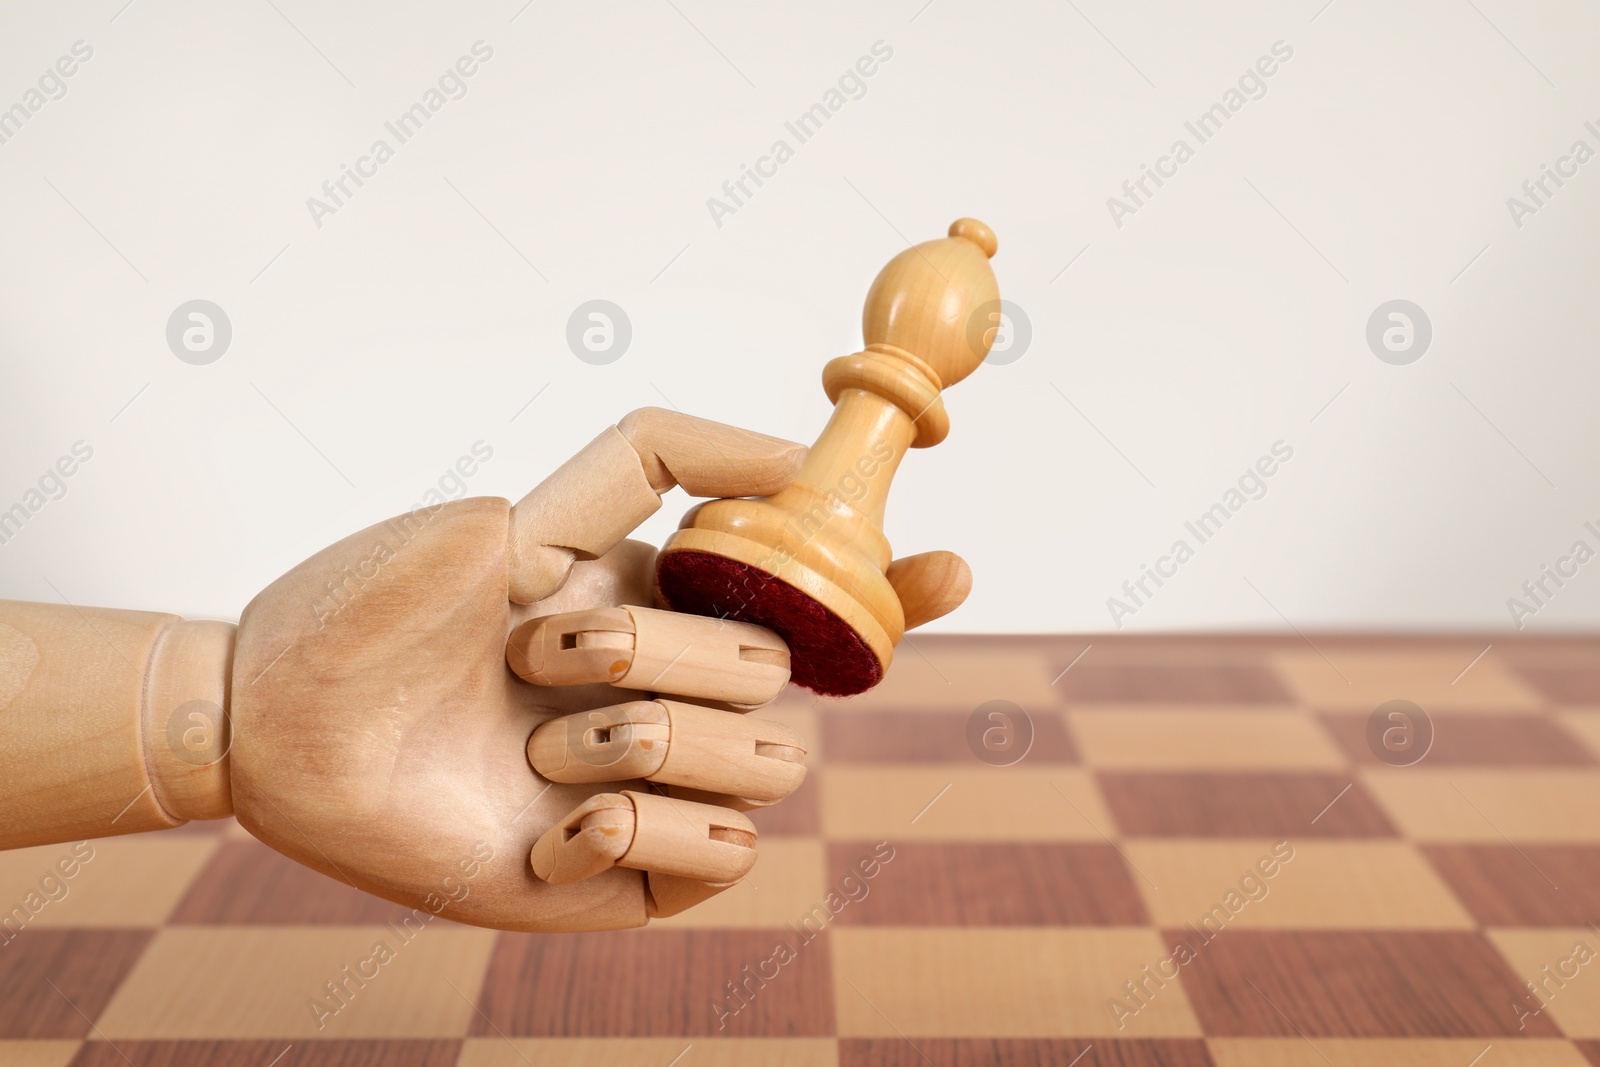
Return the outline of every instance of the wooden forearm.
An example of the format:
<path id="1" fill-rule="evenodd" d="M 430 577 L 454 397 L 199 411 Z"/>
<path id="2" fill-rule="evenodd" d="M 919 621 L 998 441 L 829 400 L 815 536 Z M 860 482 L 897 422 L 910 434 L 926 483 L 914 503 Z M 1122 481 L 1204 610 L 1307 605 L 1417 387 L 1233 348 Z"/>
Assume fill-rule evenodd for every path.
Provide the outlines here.
<path id="1" fill-rule="evenodd" d="M 191 819 L 219 818 L 231 814 L 227 752 L 230 735 L 226 717 L 236 626 L 217 622 L 190 622 L 169 614 L 0 601 L 0 849 L 167 828 Z"/>

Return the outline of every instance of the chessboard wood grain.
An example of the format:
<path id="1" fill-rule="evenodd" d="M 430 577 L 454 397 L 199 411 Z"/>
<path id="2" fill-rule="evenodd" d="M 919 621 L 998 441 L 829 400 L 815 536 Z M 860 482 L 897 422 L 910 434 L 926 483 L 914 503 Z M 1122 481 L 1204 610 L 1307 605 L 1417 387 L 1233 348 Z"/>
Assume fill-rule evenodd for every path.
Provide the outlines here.
<path id="1" fill-rule="evenodd" d="M 1527 844 L 1424 845 L 1418 849 L 1481 926 L 1504 927 L 1577 926 L 1600 921 L 1600 847 Z"/>
<path id="2" fill-rule="evenodd" d="M 847 708 L 820 715 L 822 732 L 832 765 L 864 763 L 943 764 L 971 764 L 974 758 L 969 732 L 977 709 L 967 712 L 858 712 Z M 1031 765 L 1078 762 L 1078 754 L 1061 715 L 1051 709 L 1035 710 L 1023 709 L 1027 724 L 1009 708 L 994 712 L 1002 718 L 991 719 L 988 712 L 978 716 L 980 744 L 983 730 L 1016 731 L 1020 740 L 996 738 L 996 744 L 1022 744 L 1021 731 L 1031 729 L 1031 743 L 1017 756 Z"/>
<path id="3" fill-rule="evenodd" d="M 400 921 L 412 910 L 360 891 L 352 886 L 298 864 L 252 838 L 223 842 L 170 917 L 173 924 L 214 926 L 235 925 L 372 925 Z"/>
<path id="4" fill-rule="evenodd" d="M 896 844 L 894 856 L 869 883 L 857 878 L 863 896 L 840 913 L 837 921 L 848 926 L 1040 926 L 1138 926 L 1150 923 L 1144 904 L 1122 855 L 1110 843 L 1013 841 L 997 843 L 915 841 Z M 863 857 L 871 855 L 873 846 L 865 841 L 829 844 L 829 886 L 842 886 Z"/>
<path id="5" fill-rule="evenodd" d="M 1423 758 L 1429 767 L 1450 766 L 1503 766 L 1508 767 L 1597 766 L 1596 757 L 1560 719 L 1522 715 L 1442 714 L 1430 716 L 1432 741 Z M 1387 763 L 1367 743 L 1368 713 L 1328 713 L 1320 717 L 1341 748 L 1346 759 L 1359 765 L 1381 766 Z"/>
<path id="6" fill-rule="evenodd" d="M 320 1040 L 281 1041 L 277 1040 L 236 1041 L 220 1040 L 177 1041 L 120 1041 L 113 1044 L 102 1039 L 87 1042 L 70 1067 L 125 1067 L 130 1062 L 139 1067 L 239 1067 L 298 1067 L 455 1067 L 461 1053 L 461 1041 L 369 1040 L 332 1041 Z"/>
<path id="7" fill-rule="evenodd" d="M 1184 930 L 1168 930 L 1168 940 L 1188 942 L 1196 957 L 1182 968 L 1183 985 L 1208 1036 L 1357 1037 L 1469 1037 L 1500 1038 L 1561 1036 L 1561 1031 L 1547 1015 L 1522 1021 L 1512 1007 L 1526 994 L 1512 966 L 1478 932 L 1366 931 L 1225 931 L 1207 942 Z"/>
<path id="8" fill-rule="evenodd" d="M 1019 1067 L 1060 1067 L 1072 1064 L 1094 1064 L 1098 1067 L 1212 1067 L 1204 1041 L 1192 1039 L 1048 1039 L 924 1038 L 914 1041 L 899 1038 L 845 1039 L 839 1041 L 839 1067 L 923 1067 L 930 1062 L 938 1067 L 988 1067 L 997 1063 Z"/>
<path id="9" fill-rule="evenodd" d="M 833 1036 L 834 1026 L 830 996 L 830 928 L 807 937 L 787 928 L 768 930 L 648 930 L 538 937 L 503 936 L 489 965 L 470 1031 L 472 1036 L 549 1037 L 732 1037 Z M 743 993 L 733 994 L 727 983 L 747 983 Z M 780 962 L 779 945 L 787 949 L 788 962 Z"/>
<path id="10" fill-rule="evenodd" d="M 1384 812 L 1349 775 L 1324 773 L 1265 773 L 1129 772 L 1115 771 L 1097 774 L 1099 788 L 1121 831 L 1131 837 L 1394 837 L 1397 831 Z"/>
<path id="11" fill-rule="evenodd" d="M 1129 860 L 1143 875 L 1134 885 L 1149 902 L 1154 924 L 1168 928 L 1190 923 L 1200 927 L 1209 916 L 1217 927 L 1230 930 L 1437 929 L 1474 929 L 1477 924 L 1446 883 L 1408 843 L 1388 840 L 1309 838 L 1282 841 L 1290 860 L 1276 863 L 1275 841 L 1137 838 L 1122 842 Z"/>
<path id="12" fill-rule="evenodd" d="M 1141 968 L 1168 955 L 1155 930 L 1141 927 L 1048 928 L 837 927 L 833 930 L 840 1037 L 993 1037 L 1198 1037 L 1203 1033 L 1182 985 L 1169 984 L 1135 1017 L 1119 1019 L 1106 1010 L 1106 1002 L 1120 991 L 1123 981 L 1140 978 Z"/>
<path id="13" fill-rule="evenodd" d="M 1600 637 L 1475 635 L 923 636 L 867 699 L 843 703 L 792 690 L 757 714 L 791 724 L 807 739 L 809 778 L 786 803 L 752 812 L 763 855 L 744 883 L 687 914 L 633 932 L 538 936 L 430 924 L 319 1029 L 310 997 L 368 950 L 401 910 L 279 858 L 229 819 L 93 843 L 96 857 L 65 882 L 45 881 L 60 849 L 0 853 L 0 1065 L 156 1067 L 593 1064 L 674 1067 L 973 1064 L 1347 1067 L 1353 1065 L 1600 1067 L 1600 969 L 1568 962 L 1577 942 L 1600 948 Z M 1386 766 L 1367 744 L 1366 722 L 1381 702 L 1413 700 L 1434 724 L 1434 747 L 1413 767 Z M 1011 700 L 1034 725 L 1033 747 L 1009 767 L 973 748 L 967 727 L 984 703 Z M 1163 980 L 1162 963 L 1207 918 L 1223 930 Z M 1241 880 L 1280 841 L 1296 852 L 1269 880 Z M 864 859 L 894 851 L 864 879 Z M 772 970 L 780 943 L 795 957 Z"/>
<path id="14" fill-rule="evenodd" d="M 32 928 L 24 930 L 0 950 L 0 1038 L 29 1039 L 54 1038 L 82 1038 L 88 1035 L 129 972 L 134 968 L 155 932 L 149 930 Z"/>

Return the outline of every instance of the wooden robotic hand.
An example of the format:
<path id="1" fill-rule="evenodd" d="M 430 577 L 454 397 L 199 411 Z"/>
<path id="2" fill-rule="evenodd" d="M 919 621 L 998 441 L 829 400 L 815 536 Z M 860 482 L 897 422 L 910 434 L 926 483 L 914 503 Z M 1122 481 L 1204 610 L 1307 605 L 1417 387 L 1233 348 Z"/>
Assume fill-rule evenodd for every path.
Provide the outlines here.
<path id="1" fill-rule="evenodd" d="M 799 445 L 652 408 L 609 429 L 516 505 L 496 498 L 467 499 L 409 513 L 340 540 L 276 580 L 247 606 L 237 627 L 152 613 L 0 602 L 0 848 L 157 829 L 232 814 L 261 841 L 325 874 L 380 896 L 465 923 L 512 930 L 589 930 L 630 927 L 689 907 L 738 881 L 755 861 L 756 830 L 742 811 L 783 799 L 804 779 L 804 742 L 786 727 L 744 713 L 775 698 L 789 678 L 789 649 L 771 632 L 752 624 L 658 610 L 654 594 L 655 550 L 625 537 L 676 483 L 698 496 L 770 495 L 790 483 L 806 454 Z M 939 568 L 909 567 L 900 576 L 908 602 L 932 597 L 918 583 L 938 581 Z"/>
<path id="2" fill-rule="evenodd" d="M 231 786 L 236 816 L 254 835 L 295 859 L 389 899 L 415 905 L 433 893 L 441 915 L 477 925 L 524 930 L 588 930 L 635 926 L 684 909 L 737 882 L 755 862 L 756 831 L 741 809 L 782 800 L 804 779 L 804 743 L 789 728 L 743 714 L 776 698 L 789 678 L 787 648 L 773 634 L 753 625 L 678 615 L 653 608 L 653 548 L 624 538 L 676 483 L 699 495 L 770 491 L 789 482 L 804 456 L 799 445 L 672 413 L 637 413 L 604 433 L 513 507 L 501 499 L 471 499 L 390 521 L 332 546 L 268 587 L 243 613 L 234 672 Z M 329 618 L 330 581 L 339 606 Z"/>

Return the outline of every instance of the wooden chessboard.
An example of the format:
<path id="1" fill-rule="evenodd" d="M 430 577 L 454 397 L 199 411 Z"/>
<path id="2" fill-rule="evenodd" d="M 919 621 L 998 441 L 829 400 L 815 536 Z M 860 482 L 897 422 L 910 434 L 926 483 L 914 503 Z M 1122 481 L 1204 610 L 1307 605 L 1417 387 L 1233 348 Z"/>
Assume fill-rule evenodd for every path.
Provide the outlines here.
<path id="1" fill-rule="evenodd" d="M 640 931 L 589 935 L 498 934 L 439 921 L 398 936 L 403 910 L 292 864 L 225 822 L 98 842 L 71 879 L 49 880 L 71 845 L 0 854 L 0 908 L 53 894 L 17 935 L 0 934 L 0 1065 L 287 1067 L 375 1065 L 819 1065 L 1140 1064 L 1284 1067 L 1366 1064 L 1508 1067 L 1600 1061 L 1600 639 L 1422 638 L 1279 638 L 1052 639 L 913 637 L 882 688 L 845 704 L 792 695 L 765 713 L 795 725 L 812 743 L 811 777 L 788 803 L 759 815 L 762 857 L 747 882 L 695 911 Z M 1419 764 L 1391 767 L 1367 740 L 1371 713 L 1394 698 L 1412 701 L 1432 719 L 1433 744 Z M 1006 725 L 973 711 L 999 699 L 1026 711 L 1034 739 L 1025 757 L 1008 766 L 982 744 L 983 730 Z M 377 941 L 393 946 L 387 962 L 370 964 Z"/>

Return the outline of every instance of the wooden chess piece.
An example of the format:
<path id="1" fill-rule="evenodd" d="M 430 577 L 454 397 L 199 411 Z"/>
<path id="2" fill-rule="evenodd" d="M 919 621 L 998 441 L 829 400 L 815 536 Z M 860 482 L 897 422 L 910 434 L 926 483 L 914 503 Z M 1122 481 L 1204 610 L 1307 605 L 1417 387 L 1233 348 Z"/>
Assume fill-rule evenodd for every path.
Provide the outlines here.
<path id="1" fill-rule="evenodd" d="M 692 509 L 659 555 L 658 592 L 677 611 L 757 622 L 781 635 L 790 648 L 794 682 L 828 695 L 850 695 L 879 683 L 905 630 L 946 613 L 964 600 L 972 580 L 964 560 L 944 551 L 894 561 L 882 527 L 889 485 L 906 450 L 937 445 L 950 431 L 941 391 L 967 377 L 986 357 L 999 322 L 999 289 L 989 261 L 998 247 L 994 233 L 980 221 L 966 217 L 951 224 L 947 238 L 925 242 L 896 255 L 880 272 L 867 295 L 863 316 L 864 351 L 831 360 L 823 370 L 823 389 L 837 407 L 794 482 L 770 497 L 711 500 Z"/>

